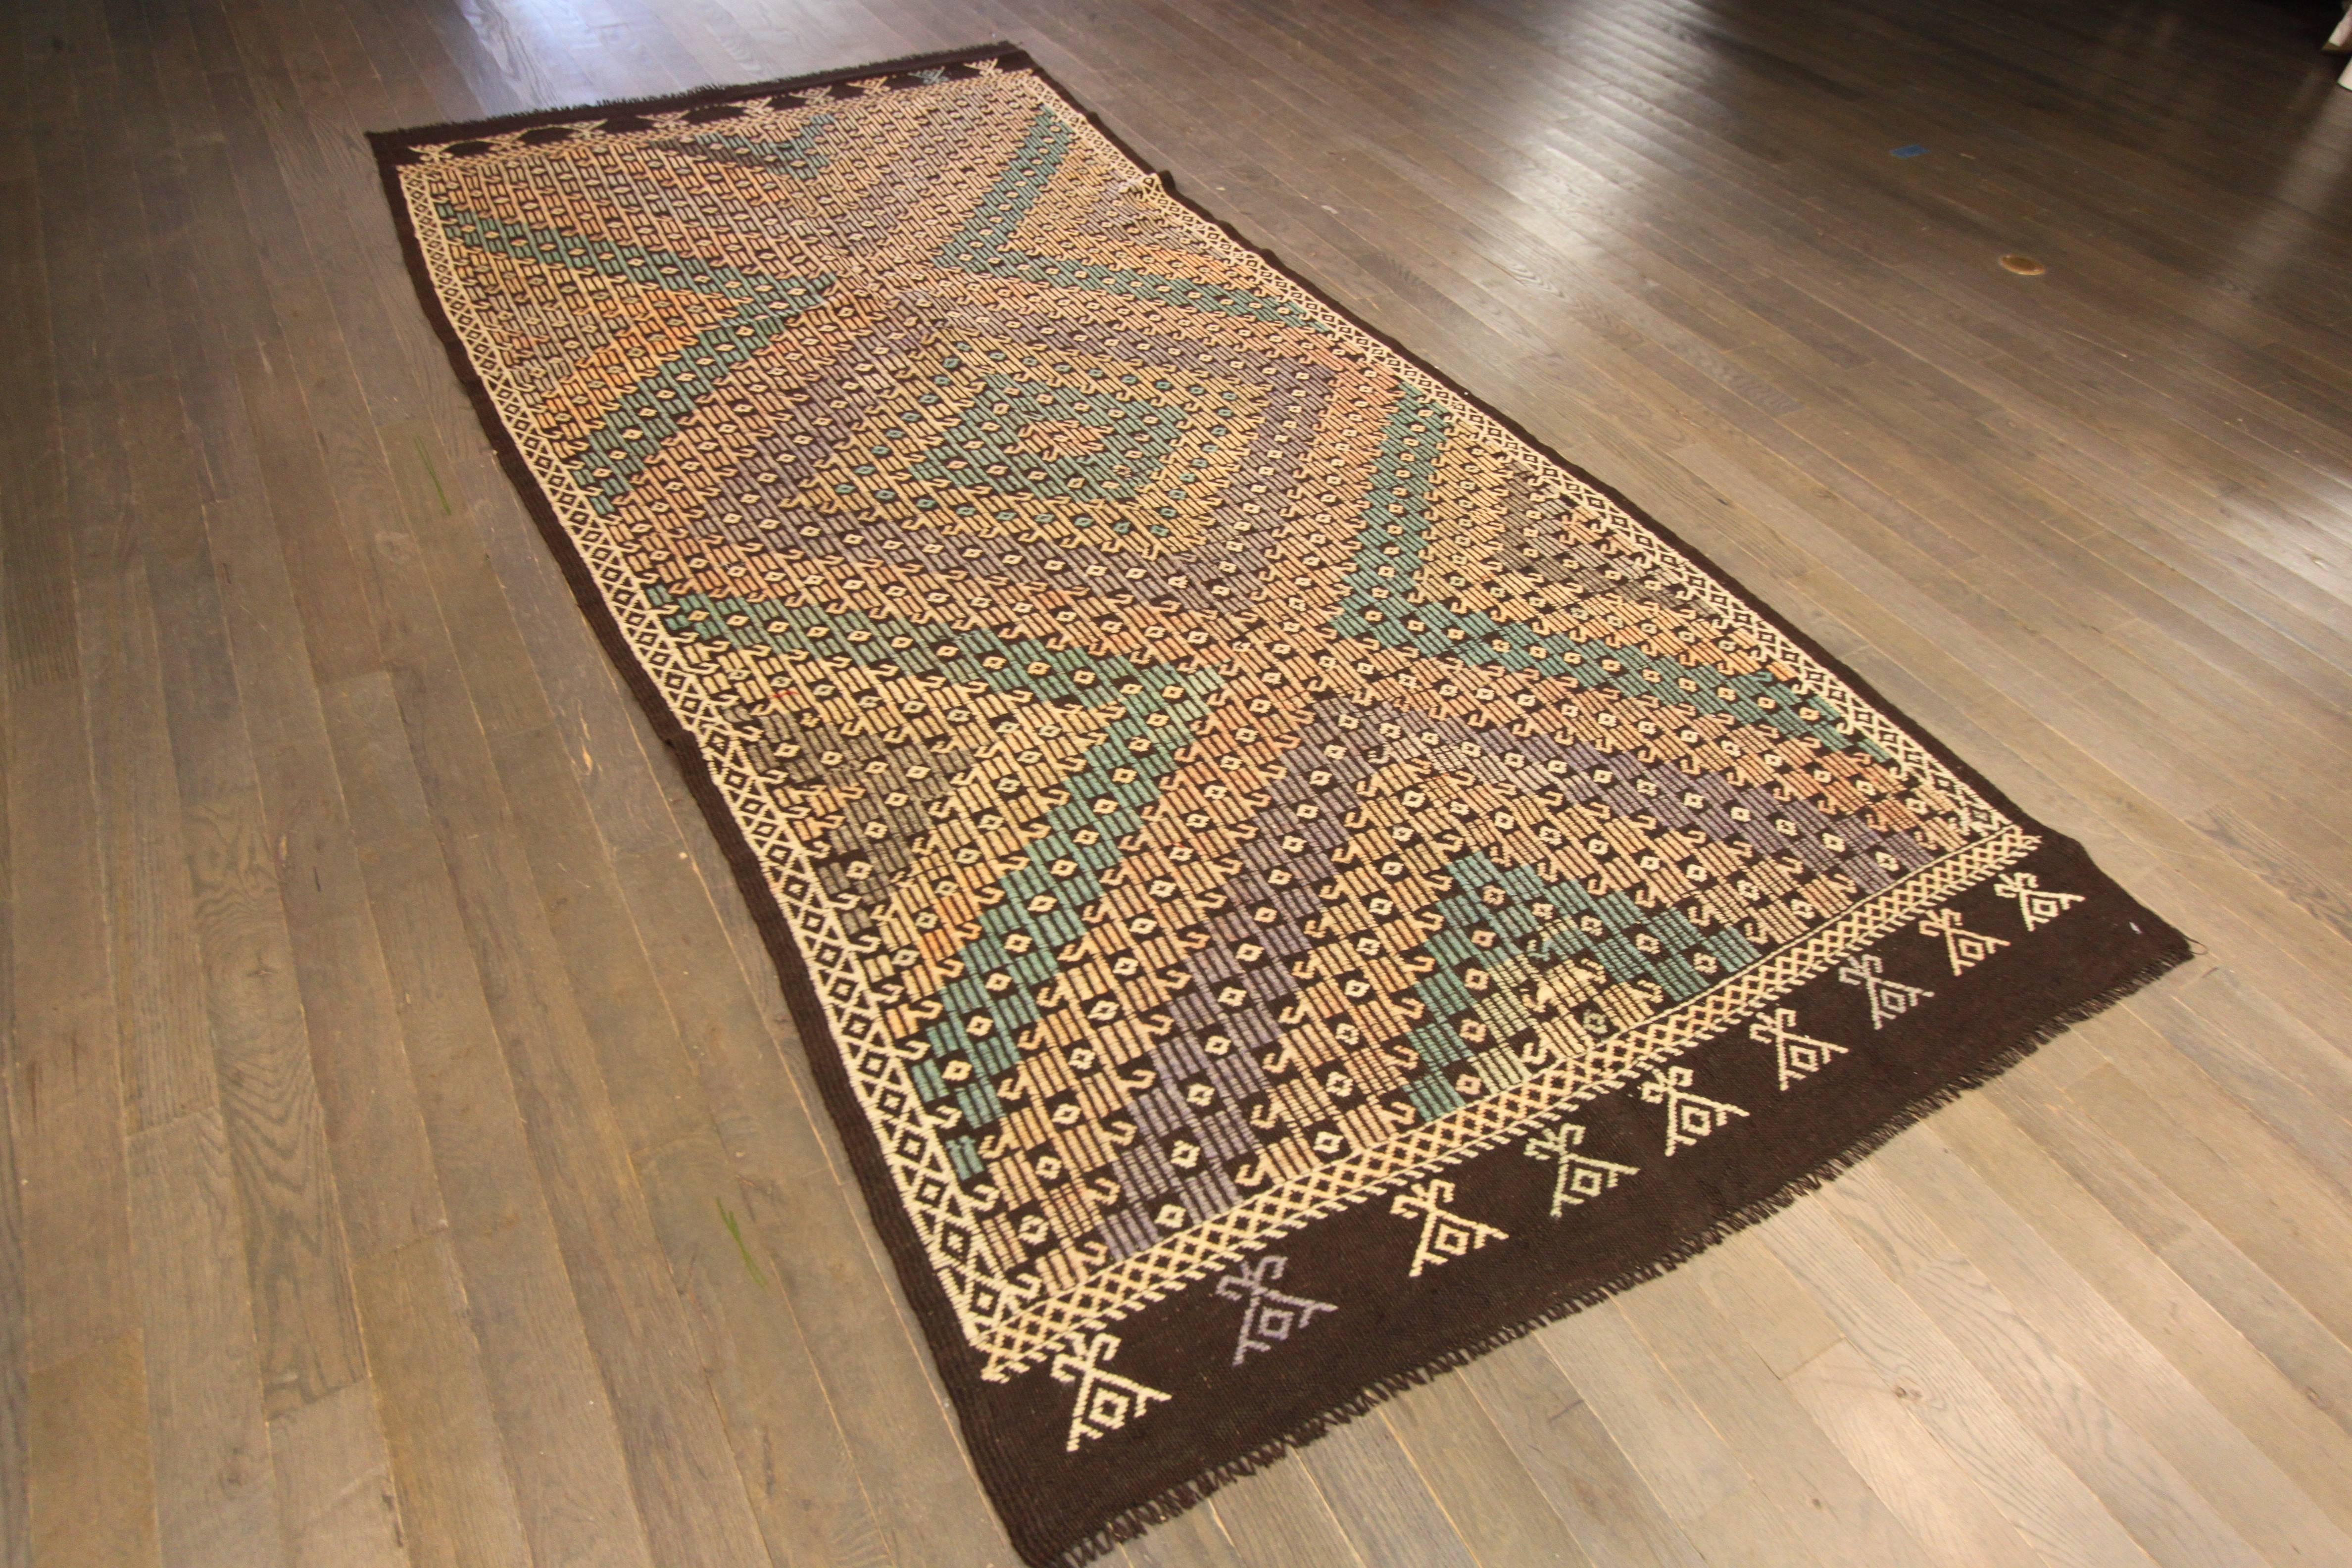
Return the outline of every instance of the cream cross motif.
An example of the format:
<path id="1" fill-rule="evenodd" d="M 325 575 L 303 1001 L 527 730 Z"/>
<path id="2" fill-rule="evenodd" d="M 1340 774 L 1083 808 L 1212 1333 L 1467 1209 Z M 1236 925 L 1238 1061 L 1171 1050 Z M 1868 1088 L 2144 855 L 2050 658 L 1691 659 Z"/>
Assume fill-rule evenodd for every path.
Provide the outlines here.
<path id="1" fill-rule="evenodd" d="M 1622 1177 L 1638 1173 L 1639 1168 L 1587 1155 L 1577 1151 L 1585 1135 L 1584 1127 L 1565 1121 L 1533 1136 L 1524 1147 L 1524 1152 L 1530 1158 L 1557 1160 L 1557 1172 L 1549 1212 L 1552 1218 L 1559 1217 L 1564 1205 L 1579 1205 L 1614 1187 Z"/>
<path id="2" fill-rule="evenodd" d="M 1107 1370 L 1105 1364 L 1118 1353 L 1122 1341 L 1108 1332 L 1073 1334 L 1067 1349 L 1055 1354 L 1050 1373 L 1055 1382 L 1078 1384 L 1066 1447 L 1066 1451 L 1076 1451 L 1083 1441 L 1097 1439 L 1122 1427 L 1155 1404 L 1168 1402 L 1172 1396 L 1122 1374 Z"/>
<path id="3" fill-rule="evenodd" d="M 1785 1092 L 1792 1084 L 1819 1070 L 1832 1055 L 1848 1054 L 1848 1047 L 1796 1033 L 1797 1015 L 1792 1008 L 1780 1007 L 1750 1022 L 1750 1039 L 1775 1047 L 1779 1089 Z"/>
<path id="4" fill-rule="evenodd" d="M 1268 1253 L 1218 1279 L 1215 1292 L 1224 1300 L 1243 1302 L 1244 1310 L 1233 1364 L 1241 1365 L 1249 1352 L 1271 1351 L 1319 1313 L 1336 1312 L 1339 1309 L 1331 1303 L 1290 1294 L 1274 1288 L 1286 1271 L 1287 1258 Z"/>
<path id="5" fill-rule="evenodd" d="M 2084 895 L 2040 889 L 2036 873 L 2014 870 L 1999 878 L 1993 886 L 1997 896 L 2018 902 L 2026 930 L 2030 931 L 2056 918 L 2074 904 L 2083 901 Z"/>
<path id="6" fill-rule="evenodd" d="M 1864 987 L 1868 996 L 1874 1030 L 1882 1027 L 1885 1022 L 1902 1015 L 1921 1001 L 1936 994 L 1926 988 L 1885 978 L 1883 973 L 1884 961 L 1875 955 L 1864 954 L 1849 959 L 1837 973 L 1841 982 Z"/>
<path id="7" fill-rule="evenodd" d="M 1391 1212 L 1404 1218 L 1421 1217 L 1423 1224 L 1408 1278 L 1419 1278 L 1424 1267 L 1442 1265 L 1494 1241 L 1507 1239 L 1507 1233 L 1493 1226 L 1454 1215 L 1443 1206 L 1453 1202 L 1456 1192 L 1453 1182 L 1433 1178 L 1394 1196 Z"/>
<path id="8" fill-rule="evenodd" d="M 1665 1152 L 1670 1158 L 1678 1148 L 1692 1146 L 1736 1116 L 1745 1118 L 1750 1113 L 1731 1102 L 1714 1100 L 1690 1091 L 1694 1074 L 1688 1067 L 1675 1066 L 1659 1068 L 1642 1085 L 1641 1095 L 1644 1102 L 1665 1105 L 1667 1112 Z"/>
<path id="9" fill-rule="evenodd" d="M 1918 929 L 1921 935 L 1940 936 L 1944 939 L 1948 959 L 1956 976 L 2009 943 L 2008 940 L 1967 931 L 1961 923 L 1962 917 L 1956 910 L 1945 908 L 1935 910 L 1921 921 Z"/>

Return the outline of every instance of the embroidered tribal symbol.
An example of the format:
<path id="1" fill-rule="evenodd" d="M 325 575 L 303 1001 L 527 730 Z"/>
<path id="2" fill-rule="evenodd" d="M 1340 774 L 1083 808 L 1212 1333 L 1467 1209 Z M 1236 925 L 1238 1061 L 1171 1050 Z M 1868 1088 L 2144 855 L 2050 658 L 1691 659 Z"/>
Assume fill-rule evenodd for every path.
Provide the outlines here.
<path id="1" fill-rule="evenodd" d="M 1150 1405 L 1170 1401 L 1171 1395 L 1103 1367 L 1117 1354 L 1122 1341 L 1108 1332 L 1072 1335 L 1068 1349 L 1054 1355 L 1050 1373 L 1055 1382 L 1078 1384 L 1066 1449 L 1076 1452 L 1082 1441 L 1096 1439 L 1123 1427 L 1130 1419 L 1141 1415 Z"/>
<path id="2" fill-rule="evenodd" d="M 2074 904 L 2083 900 L 2083 895 L 2068 892 L 2041 889 L 2036 873 L 2018 871 L 2003 875 L 1995 881 L 1994 890 L 1998 896 L 2017 901 L 2026 928 L 2030 931 L 2056 918 Z"/>
<path id="3" fill-rule="evenodd" d="M 1580 1205 L 1614 1187 L 1622 1177 L 1638 1173 L 1639 1168 L 1604 1160 L 1575 1152 L 1586 1134 L 1583 1126 L 1563 1121 L 1533 1136 L 1525 1146 L 1524 1152 L 1531 1158 L 1557 1160 L 1557 1173 L 1549 1212 L 1552 1218 L 1559 1218 L 1565 1205 Z"/>
<path id="4" fill-rule="evenodd" d="M 1286 1257 L 1268 1254 L 1244 1264 L 1238 1271 L 1220 1278 L 1215 1292 L 1225 1300 L 1243 1302 L 1244 1308 L 1233 1364 L 1239 1366 L 1251 1351 L 1270 1351 L 1308 1323 L 1316 1313 L 1338 1311 L 1334 1304 L 1286 1293 L 1273 1288 L 1286 1271 Z"/>
<path id="5" fill-rule="evenodd" d="M 1666 1105 L 1667 1116 L 1665 1153 L 1670 1157 L 1677 1148 L 1690 1146 L 1726 1124 L 1731 1116 L 1746 1117 L 1750 1113 L 1735 1104 L 1703 1097 L 1688 1091 L 1694 1075 L 1688 1067 L 1675 1066 L 1658 1069 L 1642 1086 L 1641 1094 L 1644 1102 Z"/>
<path id="6" fill-rule="evenodd" d="M 1455 1187 L 1449 1180 L 1432 1179 L 1394 1196 L 1391 1212 L 1404 1217 L 1420 1217 L 1423 1222 L 1409 1278 L 1418 1278 L 1425 1266 L 1440 1265 L 1484 1247 L 1488 1241 L 1507 1239 L 1507 1233 L 1493 1226 L 1454 1215 L 1442 1206 L 1454 1200 Z"/>
<path id="7" fill-rule="evenodd" d="M 1792 1008 L 1780 1007 L 1750 1023 L 1750 1039 L 1775 1047 L 1779 1089 L 1785 1092 L 1793 1083 L 1819 1070 L 1832 1055 L 1848 1054 L 1848 1047 L 1796 1033 L 1797 1016 Z"/>
<path id="8" fill-rule="evenodd" d="M 1957 975 L 2010 943 L 2007 940 L 1969 931 L 1963 928 L 1960 914 L 1955 910 L 1945 908 L 1934 911 L 1921 921 L 1918 930 L 1924 935 L 1943 937 L 1953 973 Z"/>
<path id="9" fill-rule="evenodd" d="M 1910 1009 L 1920 1001 L 1935 994 L 1931 990 L 1883 977 L 1883 960 L 1875 955 L 1861 954 L 1847 961 L 1838 971 L 1839 979 L 1846 984 L 1863 986 L 1868 995 L 1874 1030 Z"/>

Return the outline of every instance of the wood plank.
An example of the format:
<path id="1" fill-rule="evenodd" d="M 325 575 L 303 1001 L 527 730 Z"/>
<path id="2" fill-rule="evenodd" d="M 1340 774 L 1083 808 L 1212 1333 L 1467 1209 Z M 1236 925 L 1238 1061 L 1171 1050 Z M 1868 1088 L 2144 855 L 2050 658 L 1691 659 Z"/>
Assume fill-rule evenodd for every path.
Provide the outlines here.
<path id="1" fill-rule="evenodd" d="M 2229 1237 L 2199 1214 L 2124 1147 L 2078 1114 L 2058 1091 L 2022 1083 L 1995 1085 L 2000 1108 L 2068 1178 L 2095 1198 L 2128 1235 L 2181 1282 L 2220 1321 L 2286 1378 L 2301 1397 L 2348 1433 L 2352 1433 L 2352 1347 L 2348 1347 L 2265 1272 Z M 2111 1285 L 2111 1299 L 2144 1311 L 2166 1295 L 2158 1279 L 2128 1290 Z M 2105 1247 L 2103 1261 L 2125 1269 L 2136 1262 L 2126 1247 Z M 2249 1397 L 2263 1393 L 2263 1382 L 2250 1378 L 2242 1387 Z"/>
<path id="2" fill-rule="evenodd" d="M 69 479 L 68 452 L 103 427 L 111 407 L 79 394 L 72 437 L 64 426 L 58 308 L 74 311 L 77 296 L 51 297 L 48 269 L 88 237 L 71 216 L 55 209 L 61 163 L 55 133 L 70 116 L 62 72 L 23 83 L 32 135 L 18 141 L 0 247 L 0 353 L 21 377 L 26 411 L 0 439 L 11 495 L 0 509 L 0 865 L 9 879 L 0 929 L 0 1015 L 6 1193 L 0 1208 L 0 1562 L 155 1563 L 158 1556 L 145 1380 L 133 1300 L 119 1071 L 86 702 L 79 685 L 81 619 L 72 569 L 76 518 L 118 519 L 109 490 Z M 30 48 L 9 51 L 9 77 Z M 12 18 L 29 30 L 51 18 Z"/>
<path id="3" fill-rule="evenodd" d="M 1296 1563 L 1329 1563 L 1334 1568 L 1366 1568 L 1362 1559 L 1339 1524 L 1330 1502 L 1307 1467 L 1281 1461 L 1216 1492 L 1210 1506 L 1236 1557 L 1250 1568 L 1269 1568 Z"/>
<path id="4" fill-rule="evenodd" d="M 1408 1564 L 1430 1564 L 1441 1568 L 1472 1568 L 1476 1560 L 1384 1422 L 1356 1421 L 1339 1426 L 1297 1454 L 1295 1461 L 1310 1474 L 1364 1568 L 1402 1568 Z"/>
<path id="5" fill-rule="evenodd" d="M 1945 1331 L 1870 1262 L 1822 1205 L 1807 1202 L 1784 1212 L 1761 1234 L 1777 1256 L 1804 1282 L 1887 1386 L 1910 1389 L 1915 1414 L 1962 1465 L 2020 1534 L 2052 1563 L 2143 1564 L 2147 1557 L 2086 1486 L 2029 1430 L 1950 1341 Z"/>
<path id="6" fill-rule="evenodd" d="M 189 921 L 194 934 L 215 1071 L 230 1090 L 221 1105 L 234 1143 L 257 1323 L 271 1410 L 288 1410 L 362 1376 L 355 1318 L 351 1310 L 335 1196 L 281 905 L 267 854 L 236 669 L 220 621 L 204 511 L 190 496 L 148 494 L 154 511 L 142 514 L 139 545 L 168 586 L 151 595 L 159 639 L 169 639 L 182 657 L 163 663 L 163 698 L 183 815 L 179 836 L 189 860 Z M 179 421 L 177 398 L 144 380 L 128 402 L 165 454 Z M 152 477 L 144 459 L 132 471 Z"/>
<path id="7" fill-rule="evenodd" d="M 2265 1559 L 2214 1511 L 2194 1481 L 2105 1403 L 2075 1365 L 2011 1304 L 1917 1207 L 1874 1170 L 1859 1172 L 1823 1193 L 1823 1203 L 1844 1229 L 1911 1298 L 1934 1312 L 1937 1324 L 2029 1429 L 2083 1480 L 2151 1559 L 2166 1564 L 2226 1564 L 2252 1568 Z M 2216 1455 L 2208 1453 L 2195 1471 L 2198 1480 L 2209 1478 Z M 2190 1410 L 2176 1410 L 2169 1418 L 2182 1424 L 2193 1418 Z"/>
<path id="8" fill-rule="evenodd" d="M 1786 1378 L 1842 1339 L 1835 1324 L 1814 1299 L 1753 1232 L 1742 1232 L 1713 1249 L 1708 1258 L 1713 1275 L 1708 1286 L 1719 1303 L 1738 1308 L 1730 1315 L 1740 1337 L 1777 1377 Z"/>
<path id="9" fill-rule="evenodd" d="M 2232 967 L 2215 963 L 2135 1005 L 2134 1012 L 2162 1035 L 2167 1043 L 2296 1150 L 2314 1168 L 2341 1184 L 2340 1173 L 2352 1166 L 2352 1150 L 2345 1141 L 2352 1112 L 2352 1057 L 2257 989 Z"/>
<path id="10" fill-rule="evenodd" d="M 1786 1386 L 1855 1468 L 1936 1561 L 1956 1568 L 2037 1568 L 2043 1561 L 1948 1448 L 1916 1418 L 1908 1407 L 1925 1395 L 1900 1381 L 1891 1384 L 1852 1346 L 1842 1339 L 1786 1376 Z"/>
<path id="11" fill-rule="evenodd" d="M 1213 1506 L 1201 1506 L 1156 1526 L 1124 1546 L 1126 1560 L 1134 1568 L 1239 1568 L 1245 1561 L 1224 1532 Z"/>
<path id="12" fill-rule="evenodd" d="M 2032 1231 L 2002 1213 L 2003 1204 L 1929 1128 L 1897 1142 L 1870 1173 L 1894 1186 L 1956 1246 L 1990 1290 L 1998 1290 L 2021 1321 L 2084 1377 L 2095 1394 L 2212 1503 L 2222 1519 L 2270 1562 L 2352 1557 L 2352 1538 L 2265 1455 L 2253 1436 L 2232 1423 L 2168 1363 L 2053 1250 L 2036 1243 Z"/>
<path id="13" fill-rule="evenodd" d="M 127 1128 L 136 1131 L 216 1104 L 216 1091 L 179 795 L 159 669 L 163 663 L 143 560 L 134 558 L 115 571 L 91 564 L 80 574 L 83 596 L 100 627 L 85 654 L 91 691 L 92 772 L 98 794 L 116 1014 L 121 1030 Z"/>
<path id="14" fill-rule="evenodd" d="M 535 1558 L 635 1565 L 650 1562 L 610 1400 L 590 1349 L 522 1123 L 522 1115 L 410 748 L 413 742 L 388 677 L 368 677 L 325 692 L 355 824 L 363 826 L 361 857 L 416 1079 L 439 1185 L 448 1207 L 451 1252 L 469 1328 L 481 1345 L 480 1364 L 512 1478 L 515 1505 Z M 432 1302 L 419 1285 L 407 1299 Z"/>
<path id="15" fill-rule="evenodd" d="M 404 1568 L 412 1561 L 404 1546 L 384 1436 L 379 1426 L 374 1398 L 366 1384 L 352 1384 L 317 1401 L 278 1417 L 270 1423 L 269 1436 L 289 1568 Z"/>
<path id="16" fill-rule="evenodd" d="M 193 904 L 222 1091 L 222 1115 L 231 1140 L 266 1395 L 271 1414 L 280 1414 L 331 1393 L 364 1374 L 343 1242 L 285 925 L 274 849 L 263 839 L 257 800 L 194 806 L 185 816 Z"/>
<path id="17" fill-rule="evenodd" d="M 1521 1342 L 1471 1364 L 1459 1374 L 1580 1547 L 1596 1564 L 1637 1564 L 1643 1568 L 1696 1568 L 1704 1559 L 1554 1359 L 1536 1344 Z"/>
<path id="18" fill-rule="evenodd" d="M 2221 1226 L 2252 1258 L 2340 1339 L 2352 1343 L 2352 1216 L 2336 1194 L 2294 1163 L 2250 1117 L 2216 1103 L 2164 1106 L 2113 1066 L 2088 1074 L 2067 1091 L 2092 1121 L 2134 1153 L 2189 1206 Z"/>
<path id="19" fill-rule="evenodd" d="M 28 1491 L 30 1460 L 27 1342 L 29 1282 L 26 1277 L 14 1116 L 10 1105 L 13 1076 L 0 1070 L 0 1568 L 29 1568 L 32 1551 Z M 0 677 L 0 887 L 14 888 L 8 872 L 9 752 L 13 732 L 7 720 L 10 680 Z M 10 907 L 0 907 L 0 1035 L 14 1039 L 14 920 Z"/>
<path id="20" fill-rule="evenodd" d="M 751 1218 L 732 1166 L 714 1129 L 640 1159 L 638 1168 L 670 1275 L 685 1304 L 748 1496 L 770 1555 L 779 1563 L 816 1562 L 862 1568 L 892 1561 L 812 1352 L 778 1283 L 773 1244 Z"/>
<path id="21" fill-rule="evenodd" d="M 11 1530 L 18 1563 L 53 1568 L 104 1568 L 160 1563 L 154 1473 L 151 1462 L 148 1389 L 138 1334 L 119 1337 L 31 1375 L 21 1406 L 28 1431 L 30 1467 L 17 1471 L 19 1500 Z"/>
<path id="22" fill-rule="evenodd" d="M 1535 1340 L 1582 1396 L 1674 1519 L 1685 1524 L 1748 1489 L 1750 1479 L 1736 1457 L 1633 1328 L 1623 1309 L 1613 1301 L 1590 1309 L 1538 1332 Z"/>
<path id="23" fill-rule="evenodd" d="M 381 1412 L 402 1547 L 415 1568 L 462 1568 L 466 1564 L 529 1561 L 530 1554 L 478 1344 L 467 1318 L 455 1259 L 446 1238 L 436 1236 L 358 1263 L 355 1284 L 369 1355 L 373 1395 Z"/>
<path id="24" fill-rule="evenodd" d="M 9 473 L 21 477 L 0 517 L 0 637 L 5 637 L 8 703 L 11 1046 L 8 1056 L 25 1266 L 40 1289 L 28 1290 L 24 1352 L 33 1371 L 118 1339 L 132 1330 L 117 1037 L 106 952 L 96 809 L 79 667 L 79 619 L 71 568 L 76 518 L 117 516 L 120 499 L 92 486 L 104 473 L 68 478 L 68 458 L 100 437 L 111 407 L 79 395 L 70 446 L 63 416 L 56 321 L 61 310 L 72 331 L 76 298 L 51 296 L 49 275 L 84 237 L 82 218 L 47 209 L 38 194 L 71 178 L 52 135 L 36 138 L 37 181 L 12 193 L 33 221 L 2 226 L 11 293 L 0 318 L 12 362 L 26 378 L 27 417 L 8 423 Z M 68 111 L 56 100 L 64 84 L 54 79 L 37 87 L 28 105 L 35 126 Z"/>
<path id="25" fill-rule="evenodd" d="M 532 869 L 510 826 L 498 835 L 443 837 L 464 928 L 471 942 L 582 1321 L 615 1410 L 639 1508 L 659 1561 L 735 1561 L 757 1551 L 757 1532 L 661 1255 L 579 1004 L 560 983 L 563 963 L 534 898 Z"/>
<path id="26" fill-rule="evenodd" d="M 1557 1564 L 1563 1568 L 1587 1568 L 1592 1562 L 1550 1506 L 1465 1380 L 1444 1374 L 1381 1407 L 1380 1416 L 1475 1561 L 1481 1563 Z"/>
<path id="27" fill-rule="evenodd" d="M 26 1268 L 40 1284 L 28 1293 L 26 1355 L 35 1370 L 120 1338 L 135 1328 L 121 1120 L 121 1085 L 99 898 L 95 823 L 79 693 L 68 682 L 47 680 L 12 692 L 10 763 L 13 1038 L 8 1061 Z"/>
<path id="28" fill-rule="evenodd" d="M 2010 1230 L 2000 1248 L 1970 1247 L 1979 1262 L 2060 1258 L 2096 1292 L 2099 1313 L 2113 1312 L 2128 1326 L 2117 1335 L 2113 1353 L 2136 1353 L 2135 1341 L 2159 1354 L 2343 1527 L 2352 1516 L 2352 1489 L 2342 1483 L 2352 1472 L 2352 1436 L 2342 1425 L 2342 1405 L 2290 1379 L 2123 1220 L 2070 1178 L 2063 1166 L 1996 1108 L 1982 1104 L 1958 1107 L 1937 1121 L 1930 1146 L 1948 1150 L 2024 1223 L 2025 1230 Z"/>
<path id="29" fill-rule="evenodd" d="M 131 1140 L 133 1237 L 153 1449 L 154 1502 L 163 1560 L 196 1568 L 238 1564 L 283 1568 L 287 1561 L 263 1406 L 264 1389 L 231 1137 L 221 1113 L 197 1110 Z"/>
<path id="30" fill-rule="evenodd" d="M 206 549 L 222 584 L 219 605 L 223 638 L 236 669 L 260 810 L 259 834 L 276 856 L 275 892 L 285 927 L 284 951 L 307 1044 L 311 1085 L 335 1181 L 338 1207 L 352 1248 L 363 1256 L 403 1244 L 443 1222 L 404 1046 L 393 1024 L 394 1008 L 355 855 L 347 808 L 320 700 L 308 638 L 332 639 L 341 629 L 305 624 L 302 584 L 289 576 L 276 511 L 231 504 L 209 510 Z M 297 512 L 289 526 L 310 529 L 313 521 Z"/>
<path id="31" fill-rule="evenodd" d="M 1749 1478 L 1753 1513 L 1770 1518 L 1770 1534 L 1799 1560 L 1923 1567 L 1930 1561 L 1916 1541 L 1842 1457 L 1745 1339 L 1740 1327 L 1758 1309 L 1739 1288 L 1744 1277 L 1724 1271 L 1711 1255 L 1645 1287 L 1628 1301 L 1628 1321 L 1732 1451 Z M 1762 1536 L 1761 1520 L 1745 1528 Z"/>
<path id="32" fill-rule="evenodd" d="M 553 725 L 542 725 L 520 733 L 491 736 L 491 753 L 508 799 L 531 803 L 515 820 L 516 836 L 538 894 L 551 943 L 545 952 L 566 973 L 571 1007 L 576 1008 L 582 1037 L 617 1121 L 614 1131 L 631 1154 L 639 1154 L 707 1130 L 710 1121 L 675 1020 L 646 955 L 615 866 L 575 781 L 573 759 Z"/>

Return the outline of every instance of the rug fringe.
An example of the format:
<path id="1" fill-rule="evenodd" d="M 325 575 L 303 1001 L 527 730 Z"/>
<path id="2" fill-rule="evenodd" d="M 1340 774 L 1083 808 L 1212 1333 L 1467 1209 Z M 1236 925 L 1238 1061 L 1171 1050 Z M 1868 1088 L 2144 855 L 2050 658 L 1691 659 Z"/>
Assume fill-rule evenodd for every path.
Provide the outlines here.
<path id="1" fill-rule="evenodd" d="M 1663 1255 L 1400 1373 L 1390 1374 L 1253 1449 L 1120 1513 L 1044 1563 L 1043 1568 L 1082 1568 L 1153 1527 L 1189 1510 L 1219 1490 L 1409 1391 L 1550 1324 L 1664 1274 L 1731 1237 L 1769 1217 L 1857 1165 L 1892 1140 L 1958 1099 L 2012 1068 L 2059 1034 L 2113 1007 L 2202 951 L 2186 939 L 2178 950 L 2164 953 L 2095 996 L 2053 1017 L 2011 1047 L 1968 1072 L 1916 1097 L 1896 1113 L 1843 1150 L 1820 1161 L 1776 1190 L 1727 1214 Z"/>

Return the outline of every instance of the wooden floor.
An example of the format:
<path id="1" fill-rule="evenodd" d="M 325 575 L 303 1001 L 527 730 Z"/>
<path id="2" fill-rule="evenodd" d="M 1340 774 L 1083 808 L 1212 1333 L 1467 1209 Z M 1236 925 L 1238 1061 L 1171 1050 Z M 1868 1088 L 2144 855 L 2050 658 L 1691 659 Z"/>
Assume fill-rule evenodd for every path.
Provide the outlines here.
<path id="1" fill-rule="evenodd" d="M 1349 304 L 1680 530 L 2200 941 L 2207 956 L 1730 1246 L 1394 1403 L 1124 1550 L 1132 1567 L 1852 1564 L 1858 1568 L 2352 1563 L 2352 100 L 2317 49 L 2332 8 L 2252 0 L 19 0 L 0 9 L 0 563 L 5 648 L 0 840 L 0 1567 L 1010 1563 L 812 1090 L 772 972 L 714 846 L 496 466 L 410 291 L 361 132 L 815 69 L 1005 35 L 1022 41 L 1145 157 Z"/>

